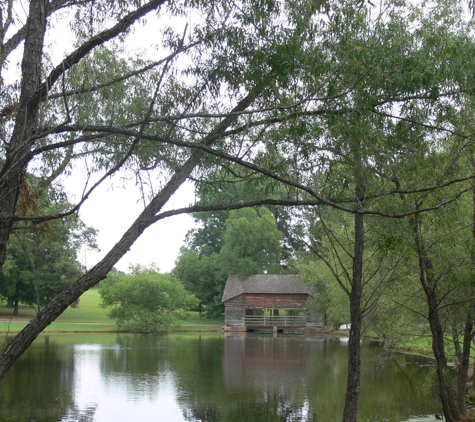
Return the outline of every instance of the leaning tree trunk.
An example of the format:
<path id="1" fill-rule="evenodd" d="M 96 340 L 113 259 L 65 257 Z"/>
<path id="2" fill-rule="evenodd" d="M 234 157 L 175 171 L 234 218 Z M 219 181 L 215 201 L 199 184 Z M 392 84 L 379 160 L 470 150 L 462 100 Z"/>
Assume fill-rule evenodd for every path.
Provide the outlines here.
<path id="1" fill-rule="evenodd" d="M 121 239 L 99 263 L 51 302 L 40 312 L 29 323 L 8 345 L 0 357 L 0 380 L 43 330 L 60 315 L 70 305 L 74 302 L 86 291 L 105 278 L 116 262 L 125 255 L 144 230 L 154 222 L 154 217 L 187 178 L 196 165 L 203 154 L 201 150 L 195 150 L 187 162 L 175 173 L 167 184 L 157 196 L 150 203 L 126 232 Z"/>
<path id="2" fill-rule="evenodd" d="M 145 229 L 155 222 L 157 214 L 188 177 L 196 166 L 204 154 L 204 149 L 196 149 L 185 163 L 175 173 L 161 191 L 157 194 L 125 233 L 120 240 L 99 263 L 51 302 L 40 312 L 29 323 L 8 345 L 0 357 L 0 381 L 14 363 L 25 351 L 44 329 L 63 313 L 66 308 L 77 300 L 82 294 L 105 278 L 116 262 L 126 254 Z M 237 113 L 246 109 L 256 97 L 263 87 L 262 85 L 252 91 L 236 105 L 229 116 L 225 117 L 219 125 L 203 139 L 202 145 L 209 145 L 219 138 L 236 119 Z"/>

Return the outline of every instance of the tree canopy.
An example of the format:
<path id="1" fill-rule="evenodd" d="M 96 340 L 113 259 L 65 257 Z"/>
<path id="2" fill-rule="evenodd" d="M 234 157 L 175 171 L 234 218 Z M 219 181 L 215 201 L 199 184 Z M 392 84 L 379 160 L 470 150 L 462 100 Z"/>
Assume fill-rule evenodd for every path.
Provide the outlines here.
<path id="1" fill-rule="evenodd" d="M 100 282 L 150 224 L 179 213 L 216 212 L 263 206 L 297 206 L 296 220 L 310 209 L 315 221 L 296 230 L 335 277 L 349 299 L 351 324 L 349 374 L 343 419 L 347 422 L 356 421 L 359 386 L 359 344 L 363 320 L 375 305 L 383 267 L 376 258 L 378 222 L 389 219 L 403 221 L 401 228 L 414 247 L 431 325 L 441 385 L 445 384 L 447 366 L 440 320 L 443 311 L 438 281 L 424 223 L 448 221 L 421 215 L 437 212 L 470 194 L 474 173 L 469 156 L 473 135 L 473 73 L 475 53 L 472 24 L 459 2 L 384 2 L 377 6 L 360 0 L 338 2 L 276 1 L 195 1 L 180 3 L 158 0 L 141 3 L 132 2 L 55 0 L 50 2 L 31 1 L 24 13 L 22 1 L 3 2 L 0 6 L 1 137 L 0 202 L 0 267 L 5 267 L 7 245 L 17 222 L 34 225 L 76 213 L 98 185 L 117 176 L 134 178 L 145 203 L 143 211 L 105 258 L 46 306 L 8 346 L 0 358 L 0 378 L 42 330 L 85 291 Z M 46 184 L 59 187 L 80 162 L 87 168 L 83 194 L 70 209 L 47 214 L 33 210 L 23 215 L 18 208 L 20 195 L 27 168 Z M 164 211 L 164 206 L 184 181 L 192 180 L 200 193 L 209 185 L 213 201 L 189 205 L 186 209 Z M 127 42 L 135 27 L 153 16 L 159 45 L 142 55 Z M 64 57 L 54 57 L 47 45 L 60 20 L 69 20 L 72 43 Z M 214 242 L 205 256 L 229 251 L 247 270 L 251 268 L 243 251 L 229 239 L 229 245 Z M 252 196 L 220 198 L 221 186 L 238 181 L 245 187 L 239 191 L 252 191 Z M 445 419 L 458 422 L 466 410 L 444 407 Z M 15 50 L 23 58 L 13 81 L 8 78 Z M 450 389 L 441 386 L 441 401 L 452 402 Z M 317 227 L 320 244 L 313 244 L 308 228 Z M 259 256 L 260 264 L 271 265 L 265 254 Z M 465 332 L 472 333 L 469 310 Z M 338 264 L 332 273 L 329 253 Z M 466 294 L 475 292 L 470 282 Z M 235 236 L 245 235 L 247 226 Z"/>

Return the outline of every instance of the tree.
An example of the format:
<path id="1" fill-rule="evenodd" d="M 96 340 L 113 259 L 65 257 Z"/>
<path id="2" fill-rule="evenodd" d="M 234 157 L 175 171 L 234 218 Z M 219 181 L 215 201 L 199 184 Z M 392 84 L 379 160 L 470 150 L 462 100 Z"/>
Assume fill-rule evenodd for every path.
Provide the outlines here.
<path id="1" fill-rule="evenodd" d="M 316 315 L 325 315 L 325 320 L 326 324 L 338 329 L 343 324 L 347 324 L 350 320 L 348 297 L 344 291 L 335 281 L 333 276 L 323 262 L 315 260 L 313 256 L 302 258 L 298 268 L 304 279 L 307 283 L 311 284 L 315 292 L 314 298 L 310 301 L 310 305 L 314 309 L 313 313 Z"/>
<path id="2" fill-rule="evenodd" d="M 232 203 L 238 200 L 243 203 L 253 201 L 257 203 L 264 197 L 268 196 L 277 201 L 286 195 L 279 190 L 280 186 L 274 186 L 272 180 L 257 175 L 245 168 L 234 165 L 230 165 L 208 175 L 205 183 L 198 184 L 196 194 L 199 199 L 197 205 L 205 206 Z M 230 210 L 223 210 L 198 213 L 194 214 L 196 227 L 189 231 L 186 242 L 188 249 L 194 249 L 201 256 L 220 252 L 225 238 L 226 222 L 230 215 Z M 280 260 L 284 266 L 290 264 L 301 244 L 296 240 L 298 228 L 298 222 L 293 218 L 291 209 L 277 205 L 267 205 L 266 208 L 274 215 L 277 226 L 282 234 L 282 255 Z"/>
<path id="3" fill-rule="evenodd" d="M 226 221 L 226 231 L 224 237 L 224 243 L 220 253 L 220 258 L 228 274 L 237 274 L 245 278 L 248 274 L 267 273 L 278 273 L 282 271 L 280 264 L 282 249 L 281 242 L 282 238 L 282 234 L 278 228 L 273 214 L 266 207 L 262 207 L 257 210 L 247 208 L 231 211 L 229 217 Z"/>
<path id="4" fill-rule="evenodd" d="M 227 276 L 226 272 L 222 265 L 219 254 L 215 253 L 208 255 L 199 256 L 195 250 L 182 248 L 176 262 L 176 265 L 172 272 L 174 276 L 180 280 L 189 291 L 194 293 L 199 300 L 198 310 L 201 317 L 203 310 L 206 317 L 218 317 L 222 315 L 223 309 L 221 302 L 221 298 Z"/>
<path id="5" fill-rule="evenodd" d="M 46 4 L 41 1 L 30 1 L 26 26 L 15 26 L 16 8 L 22 8 L 21 1 L 2 4 L 2 73 L 9 56 L 24 40 L 22 65 L 18 81 L 5 87 L 3 100 L 7 103 L 2 112 L 4 161 L 0 174 L 0 191 L 6 193 L 0 197 L 0 268 L 5 260 L 5 252 L 13 223 L 19 219 L 36 223 L 76 212 L 98 185 L 121 170 L 127 170 L 140 181 L 146 180 L 154 169 L 162 178 L 159 191 L 152 186 L 144 195 L 145 209 L 103 260 L 43 309 L 9 345 L 0 358 L 0 379 L 38 334 L 85 291 L 102 280 L 146 228 L 158 220 L 177 213 L 200 211 L 199 206 L 159 214 L 171 196 L 198 166 L 203 175 L 215 161 L 213 147 L 236 154 L 242 147 L 243 133 L 254 133 L 277 109 L 274 105 L 285 101 L 289 110 L 294 106 L 284 94 L 297 85 L 288 75 L 296 58 L 293 53 L 302 45 L 312 17 L 320 6 L 311 4 L 287 17 L 288 25 L 282 26 L 281 4 L 248 2 L 238 10 L 224 1 L 211 4 L 194 2 L 186 6 L 170 4 L 165 0 L 152 0 L 142 5 L 127 1 L 121 2 L 79 2 L 61 0 Z M 54 216 L 30 215 L 21 217 L 15 214 L 24 171 L 33 160 L 39 164 L 36 169 L 47 183 L 59 183 L 58 176 L 70 170 L 75 159 L 85 159 L 98 176 L 98 181 L 90 186 L 86 184 L 83 197 L 67 212 Z M 128 62 L 120 58 L 120 39 L 148 13 L 160 9 L 159 21 L 164 22 L 162 34 L 163 44 L 155 60 L 138 59 Z M 45 33 L 54 28 L 54 18 L 71 10 L 76 48 L 58 63 L 50 63 L 45 52 Z M 177 31 L 165 25 L 174 17 L 197 12 L 203 19 L 190 30 L 184 22 Z M 192 56 L 183 67 L 176 59 L 186 54 Z M 246 111 L 253 103 L 255 110 Z"/>
<path id="6" fill-rule="evenodd" d="M 174 269 L 173 274 L 182 281 L 184 285 L 200 299 L 200 312 L 204 304 L 206 315 L 215 317 L 223 314 L 223 305 L 221 301 L 227 277 L 231 274 L 237 274 L 244 277 L 250 274 L 273 273 L 280 273 L 284 270 L 280 264 L 282 249 L 281 243 L 282 234 L 278 228 L 273 214 L 263 206 L 257 210 L 250 208 L 229 211 L 229 216 L 225 221 L 225 230 L 222 236 L 223 240 L 216 238 L 218 244 L 223 244 L 217 253 L 210 249 L 205 249 L 205 245 L 199 245 L 195 248 L 182 248 Z M 199 234 L 201 238 L 207 238 L 206 234 L 202 236 L 204 231 L 193 231 Z M 192 242 L 196 244 L 196 239 Z"/>
<path id="7" fill-rule="evenodd" d="M 9 242 L 7 253 L 7 257 L 0 280 L 0 295 L 14 305 L 14 315 L 18 315 L 18 303 L 21 302 L 36 307 L 37 312 L 82 275 L 81 269 L 77 257 L 79 250 L 84 246 L 92 249 L 97 247 L 94 240 L 95 230 L 84 225 L 77 215 L 69 215 L 60 220 L 55 220 L 32 226 L 24 222 L 20 222 L 14 225 L 14 233 Z M 25 214 L 31 208 L 43 213 L 53 213 L 68 209 L 71 205 L 64 200 L 64 196 L 60 193 L 42 187 L 34 177 L 29 177 L 24 183 L 20 199 L 20 211 Z"/>
<path id="8" fill-rule="evenodd" d="M 421 299 L 426 307 L 425 312 L 432 339 L 432 348 L 436 364 L 440 400 L 446 421 L 454 422 L 462 420 L 467 416 L 466 393 L 472 341 L 474 336 L 474 310 L 471 298 L 474 293 L 473 268 L 473 212 L 474 208 L 473 186 L 467 182 L 465 194 L 436 213 L 424 214 L 417 214 L 406 221 L 411 234 L 413 259 L 413 268 L 417 269 L 414 276 L 419 282 Z M 416 208 L 440 200 L 438 192 L 422 194 L 414 199 Z M 452 353 L 455 349 L 456 370 L 457 376 L 455 380 L 448 362 Z M 445 151 L 438 154 L 433 160 L 436 166 L 447 159 Z M 451 169 L 457 173 L 463 170 L 463 161 Z M 470 153 L 466 164 L 469 168 Z M 437 173 L 437 166 L 432 170 Z"/>
<path id="9" fill-rule="evenodd" d="M 165 330 L 182 319 L 186 318 L 186 312 L 197 305 L 197 300 L 195 296 L 186 291 L 182 284 L 167 274 L 160 274 L 154 269 L 148 269 L 134 266 L 129 274 L 111 274 L 102 282 L 100 292 L 101 300 L 100 307 L 111 308 L 109 316 L 115 320 L 120 327 L 142 332 L 160 332 Z"/>
<path id="10" fill-rule="evenodd" d="M 3 274 L 0 278 L 0 294 L 15 305 L 13 315 L 18 315 L 18 302 L 37 307 L 35 308 L 39 312 L 43 306 L 48 303 L 64 290 L 75 280 L 81 276 L 82 272 L 76 258 L 77 251 L 72 247 L 60 232 L 63 227 L 58 228 L 56 224 L 52 224 L 49 233 L 38 234 L 39 240 L 14 237 L 10 243 L 7 252 L 7 260 L 5 264 Z"/>

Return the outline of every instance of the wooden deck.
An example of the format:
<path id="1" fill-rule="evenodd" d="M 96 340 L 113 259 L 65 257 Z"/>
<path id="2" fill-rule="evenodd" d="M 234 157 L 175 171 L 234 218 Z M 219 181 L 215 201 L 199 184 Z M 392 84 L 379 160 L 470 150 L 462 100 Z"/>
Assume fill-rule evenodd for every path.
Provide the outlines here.
<path id="1" fill-rule="evenodd" d="M 275 333 L 279 332 L 296 330 L 308 332 L 321 332 L 324 327 L 323 321 L 312 316 L 307 316 L 303 315 L 297 316 L 281 315 L 283 316 L 259 315 L 245 315 L 245 325 L 228 325 L 223 327 L 225 332 L 231 332 L 236 333 L 241 331 L 244 335 L 247 331 L 262 330 L 271 330 Z"/>

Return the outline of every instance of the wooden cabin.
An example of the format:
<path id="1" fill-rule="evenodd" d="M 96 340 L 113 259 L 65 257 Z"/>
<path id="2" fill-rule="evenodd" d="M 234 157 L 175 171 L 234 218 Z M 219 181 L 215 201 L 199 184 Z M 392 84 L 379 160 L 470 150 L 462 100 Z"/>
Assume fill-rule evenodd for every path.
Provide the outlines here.
<path id="1" fill-rule="evenodd" d="M 269 328 L 278 331 L 293 329 L 302 329 L 322 327 L 323 323 L 322 318 L 309 314 L 307 307 L 307 301 L 313 294 L 312 289 L 303 283 L 299 275 L 284 275 L 268 274 L 258 275 L 254 274 L 242 279 L 236 275 L 230 275 L 227 280 L 222 299 L 225 306 L 225 331 L 244 331 Z"/>

